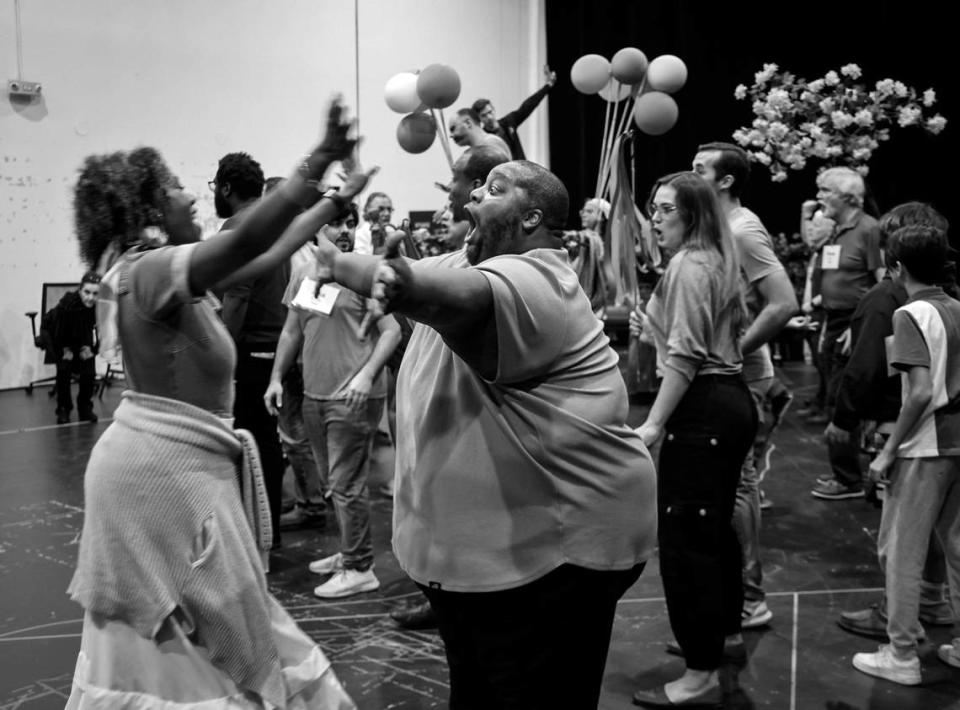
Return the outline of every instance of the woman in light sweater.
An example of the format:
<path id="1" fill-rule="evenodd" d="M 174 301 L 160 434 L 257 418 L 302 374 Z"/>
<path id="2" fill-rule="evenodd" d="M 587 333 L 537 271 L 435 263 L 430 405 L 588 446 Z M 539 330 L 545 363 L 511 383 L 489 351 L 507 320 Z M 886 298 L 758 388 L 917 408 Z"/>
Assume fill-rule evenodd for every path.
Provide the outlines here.
<path id="1" fill-rule="evenodd" d="M 635 312 L 632 326 L 653 338 L 663 379 L 648 417 L 638 430 L 648 447 L 662 440 L 658 470 L 658 496 L 660 564 L 671 626 L 688 665 L 683 676 L 659 689 L 637 692 L 635 702 L 650 707 L 720 704 L 723 700 L 717 672 L 724 651 L 743 644 L 739 634 L 742 605 L 741 552 L 731 521 L 740 468 L 752 443 L 758 422 L 749 392 L 742 379 L 739 340 L 745 317 L 738 262 L 729 229 L 711 186 L 694 172 L 666 175 L 655 183 L 648 208 L 659 247 L 672 257 L 643 314 Z"/>
<path id="2" fill-rule="evenodd" d="M 104 348 L 121 346 L 127 384 L 113 421 L 93 449 L 85 474 L 85 517 L 76 570 L 69 592 L 85 611 L 80 653 L 68 707 L 165 708 L 354 708 L 326 658 L 268 592 L 261 557 L 271 540 L 262 479 L 257 477 L 256 446 L 232 427 L 234 345 L 206 290 L 230 276 L 280 263 L 337 214 L 365 186 L 368 176 L 356 170 L 337 194 L 321 199 L 316 186 L 332 163 L 349 158 L 355 145 L 338 99 L 332 103 L 325 137 L 286 182 L 254 205 L 237 227 L 200 242 L 190 197 L 153 148 L 86 158 L 75 191 L 76 223 L 82 258 L 105 271 L 99 315 Z"/>

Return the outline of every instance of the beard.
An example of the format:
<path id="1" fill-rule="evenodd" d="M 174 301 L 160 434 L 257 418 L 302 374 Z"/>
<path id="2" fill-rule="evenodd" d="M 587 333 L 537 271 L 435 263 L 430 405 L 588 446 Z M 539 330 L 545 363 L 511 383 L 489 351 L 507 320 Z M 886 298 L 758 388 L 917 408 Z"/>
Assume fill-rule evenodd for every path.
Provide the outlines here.
<path id="1" fill-rule="evenodd" d="M 499 216 L 492 216 L 487 218 L 483 226 L 477 226 L 470 236 L 470 241 L 466 246 L 466 254 L 469 264 L 474 265 L 492 257 L 505 253 L 504 249 L 521 229 L 522 218 L 517 213 Z"/>
<path id="2" fill-rule="evenodd" d="M 230 218 L 233 214 L 233 209 L 219 191 L 215 193 L 214 202 L 217 216 L 221 218 Z"/>

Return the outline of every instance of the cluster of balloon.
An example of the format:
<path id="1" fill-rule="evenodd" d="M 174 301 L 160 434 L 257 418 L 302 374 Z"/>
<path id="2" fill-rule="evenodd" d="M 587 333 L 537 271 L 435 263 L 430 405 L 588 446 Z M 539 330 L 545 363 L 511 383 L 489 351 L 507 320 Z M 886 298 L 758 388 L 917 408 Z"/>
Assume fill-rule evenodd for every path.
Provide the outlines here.
<path id="1" fill-rule="evenodd" d="M 449 107 L 460 97 L 461 85 L 458 73 L 447 64 L 430 64 L 421 71 L 397 73 L 387 81 L 384 91 L 386 103 L 390 109 L 398 113 L 406 114 L 401 120 L 397 129 L 397 139 L 402 149 L 414 154 L 426 151 L 438 135 L 448 161 L 452 168 L 452 154 L 446 132 L 442 109 Z"/>
<path id="2" fill-rule="evenodd" d="M 598 54 L 588 54 L 579 58 L 571 68 L 571 82 L 577 90 L 588 95 L 598 95 L 607 102 L 599 168 L 594 196 L 609 200 L 611 207 L 605 238 L 608 245 L 604 255 L 615 276 L 615 304 L 636 304 L 639 300 L 636 272 L 637 258 L 636 246 L 640 246 L 640 259 L 645 267 L 656 267 L 660 261 L 658 252 L 645 236 L 637 209 L 632 182 L 632 165 L 628 166 L 622 147 L 627 145 L 627 129 L 631 119 L 641 132 L 655 136 L 664 134 L 674 126 L 678 117 L 677 104 L 671 95 L 683 87 L 687 78 L 687 68 L 681 59 L 673 55 L 661 55 L 648 62 L 646 55 L 634 46 L 618 50 L 610 61 Z"/>
<path id="3" fill-rule="evenodd" d="M 634 46 L 620 49 L 610 61 L 598 54 L 588 54 L 579 58 L 571 67 L 571 82 L 579 92 L 589 95 L 597 94 L 607 102 L 600 165 L 595 196 L 604 197 L 610 180 L 611 162 L 619 138 L 626 130 L 631 117 L 639 130 L 650 135 L 662 135 L 676 124 L 679 108 L 671 95 L 683 87 L 687 78 L 687 67 L 681 59 L 673 55 L 661 55 L 648 62 L 646 55 Z M 627 99 L 632 99 L 632 106 L 622 103 Z"/>

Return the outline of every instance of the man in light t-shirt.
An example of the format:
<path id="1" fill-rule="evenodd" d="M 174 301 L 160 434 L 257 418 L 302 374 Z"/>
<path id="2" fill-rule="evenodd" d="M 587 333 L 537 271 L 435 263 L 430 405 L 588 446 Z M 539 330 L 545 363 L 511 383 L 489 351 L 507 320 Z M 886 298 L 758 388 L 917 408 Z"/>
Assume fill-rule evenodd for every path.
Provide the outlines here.
<path id="1" fill-rule="evenodd" d="M 754 399 L 760 422 L 764 425 L 764 402 L 774 380 L 774 370 L 767 342 L 774 338 L 798 309 L 795 293 L 788 275 L 774 252 L 772 240 L 758 217 L 741 204 L 741 196 L 749 178 L 750 168 L 745 151 L 731 143 L 715 142 L 699 146 L 691 167 L 712 186 L 728 220 L 743 274 L 745 298 L 751 322 L 740 343 L 743 354 L 743 377 Z M 742 628 L 755 628 L 769 623 L 773 615 L 766 604 L 762 581 L 759 539 L 761 517 L 758 470 L 758 460 L 762 454 L 762 446 L 756 446 L 743 463 L 734 512 L 734 526 L 740 539 L 743 554 L 744 608 L 741 622 Z M 757 436 L 762 441 L 769 436 L 768 432 Z"/>
<path id="2" fill-rule="evenodd" d="M 404 571 L 418 583 L 436 611 L 450 666 L 450 708 L 527 707 L 596 707 L 618 598 L 633 584 L 656 545 L 656 484 L 652 462 L 638 435 L 625 422 L 629 405 L 617 358 L 570 265 L 560 237 L 568 212 L 567 190 L 553 174 L 535 163 L 516 161 L 493 167 L 484 186 L 473 191 L 467 212 L 474 226 L 460 252 L 408 263 L 389 248 L 383 261 L 323 248 L 318 253 L 318 276 L 379 298 L 384 305 L 417 321 L 398 380 L 398 442 L 394 515 L 394 551 Z"/>

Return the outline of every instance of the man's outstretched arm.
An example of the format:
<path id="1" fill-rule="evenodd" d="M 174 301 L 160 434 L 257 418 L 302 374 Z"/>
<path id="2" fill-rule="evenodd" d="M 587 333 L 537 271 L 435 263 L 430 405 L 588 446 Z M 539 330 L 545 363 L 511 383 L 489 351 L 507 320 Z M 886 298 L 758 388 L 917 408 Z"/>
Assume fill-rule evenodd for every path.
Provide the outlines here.
<path id="1" fill-rule="evenodd" d="M 500 118 L 498 122 L 512 125 L 516 127 L 526 120 L 539 104 L 546 96 L 555 83 L 556 79 L 555 71 L 547 73 L 547 81 L 543 87 L 529 97 L 516 109 Z"/>
<path id="2" fill-rule="evenodd" d="M 486 277 L 479 270 L 454 268 L 417 268 L 414 262 L 398 255 L 396 239 L 390 239 L 384 257 L 342 253 L 331 244 L 318 250 L 318 278 L 322 281 L 333 281 L 356 292 L 376 299 L 386 311 L 395 311 L 435 329 L 456 354 L 486 377 L 492 377 L 496 374 L 497 352 L 496 324 L 492 289 Z"/>

